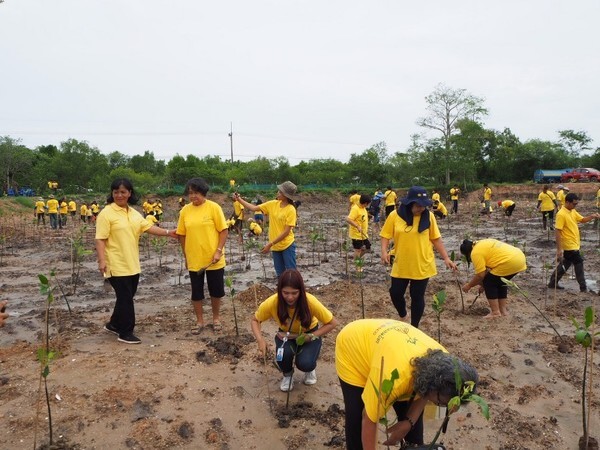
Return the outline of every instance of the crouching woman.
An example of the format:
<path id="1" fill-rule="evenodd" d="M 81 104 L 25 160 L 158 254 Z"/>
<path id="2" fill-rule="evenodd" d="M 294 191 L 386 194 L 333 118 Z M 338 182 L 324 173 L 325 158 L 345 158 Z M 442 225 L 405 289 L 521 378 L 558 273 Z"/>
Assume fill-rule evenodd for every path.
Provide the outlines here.
<path id="1" fill-rule="evenodd" d="M 337 325 L 337 321 L 329 310 L 319 302 L 317 298 L 307 292 L 301 275 L 296 269 L 288 269 L 283 272 L 278 280 L 277 293 L 271 296 L 261 303 L 251 320 L 251 328 L 257 342 L 260 353 L 265 357 L 267 349 L 267 344 L 261 333 L 261 323 L 271 318 L 280 326 L 275 338 L 276 363 L 284 375 L 279 388 L 285 392 L 293 390 L 293 367 L 295 358 L 295 366 L 304 373 L 303 384 L 310 385 L 317 383 L 316 366 L 322 343 L 321 337 L 333 330 Z"/>

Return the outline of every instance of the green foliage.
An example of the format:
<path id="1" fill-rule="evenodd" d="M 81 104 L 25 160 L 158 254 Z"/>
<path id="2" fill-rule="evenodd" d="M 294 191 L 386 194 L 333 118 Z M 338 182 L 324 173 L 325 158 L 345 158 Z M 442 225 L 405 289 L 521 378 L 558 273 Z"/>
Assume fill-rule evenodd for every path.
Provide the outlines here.
<path id="1" fill-rule="evenodd" d="M 600 331 L 592 334 L 592 330 L 590 328 L 594 321 L 594 311 L 592 306 L 587 306 L 584 312 L 584 322 L 585 323 L 581 324 L 573 317 L 570 318 L 576 330 L 575 333 L 575 338 L 578 344 L 582 345 L 582 347 L 587 348 L 591 346 L 593 337 L 600 335 Z"/>
<path id="2" fill-rule="evenodd" d="M 439 319 L 440 316 L 444 309 L 444 306 L 446 301 L 447 295 L 445 290 L 442 290 L 437 293 L 433 295 L 433 300 L 432 307 L 433 309 L 436 313 Z"/>

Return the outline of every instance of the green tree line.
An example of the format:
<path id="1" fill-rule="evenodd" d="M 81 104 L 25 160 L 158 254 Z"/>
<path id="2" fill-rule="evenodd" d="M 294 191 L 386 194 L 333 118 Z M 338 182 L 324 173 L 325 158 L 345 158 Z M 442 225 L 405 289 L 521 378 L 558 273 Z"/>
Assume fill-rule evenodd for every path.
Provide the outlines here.
<path id="1" fill-rule="evenodd" d="M 418 125 L 438 136 L 414 135 L 408 149 L 390 154 L 385 142 L 377 143 L 359 153 L 352 153 L 347 163 L 330 158 L 307 160 L 292 166 L 284 156 L 271 159 L 260 157 L 247 162 L 222 160 L 219 156 L 176 155 L 168 161 L 157 160 L 152 152 L 147 151 L 142 155 L 128 156 L 116 151 L 107 154 L 85 141 L 70 139 L 57 146 L 51 145 L 29 148 L 10 136 L 0 137 L 0 170 L 3 190 L 28 186 L 42 193 L 49 180 L 58 181 L 64 192 L 73 193 L 104 191 L 113 179 L 119 177 L 130 177 L 136 187 L 148 191 L 176 189 L 192 177 L 203 177 L 213 186 L 226 188 L 232 178 L 240 185 L 272 185 L 289 179 L 302 186 L 321 187 L 347 187 L 355 185 L 384 186 L 409 186 L 413 184 L 440 186 L 456 183 L 463 185 L 485 182 L 504 183 L 518 183 L 531 181 L 536 169 L 560 169 L 572 167 L 600 167 L 600 147 L 591 148 L 592 140 L 585 131 L 559 130 L 555 142 L 535 139 L 522 142 L 508 127 L 501 131 L 486 128 L 482 119 L 488 114 L 483 99 L 473 96 L 464 90 L 438 85 L 426 99 L 428 115 L 416 121 Z"/>

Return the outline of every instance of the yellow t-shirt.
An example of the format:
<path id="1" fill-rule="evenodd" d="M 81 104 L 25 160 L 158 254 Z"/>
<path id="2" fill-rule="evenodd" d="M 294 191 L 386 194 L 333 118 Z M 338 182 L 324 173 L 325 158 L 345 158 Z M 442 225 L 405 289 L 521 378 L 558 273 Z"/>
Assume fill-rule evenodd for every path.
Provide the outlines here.
<path id="1" fill-rule="evenodd" d="M 255 222 L 251 222 L 249 226 L 249 230 L 255 235 L 257 236 L 262 234 L 262 228 L 259 224 Z"/>
<path id="2" fill-rule="evenodd" d="M 158 223 L 158 222 L 157 218 L 153 215 L 152 214 L 148 214 L 147 216 L 146 214 L 146 220 L 147 220 L 154 225 L 154 224 Z"/>
<path id="3" fill-rule="evenodd" d="M 448 214 L 447 208 L 445 206 L 442 202 L 439 202 L 437 207 L 437 211 L 439 211 L 445 216 L 449 215 Z"/>
<path id="4" fill-rule="evenodd" d="M 100 209 L 99 205 L 96 203 L 92 203 L 90 208 L 93 214 L 95 214 L 99 213 Z"/>
<path id="5" fill-rule="evenodd" d="M 281 207 L 281 200 L 272 200 L 261 204 L 259 207 L 264 214 L 269 215 L 269 240 L 272 241 L 281 234 L 286 226 L 290 226 L 293 228 L 288 235 L 280 242 L 272 246 L 271 251 L 282 251 L 289 247 L 294 241 L 293 227 L 296 227 L 297 213 L 295 207 L 289 203 L 285 207 Z"/>
<path id="6" fill-rule="evenodd" d="M 497 276 L 506 276 L 515 274 L 526 270 L 526 259 L 524 254 L 521 250 L 506 243 L 493 239 L 483 239 L 475 243 L 471 254 L 471 258 L 474 268 L 476 274 L 486 271 L 486 267 L 490 269 L 490 273 Z"/>
<path id="7" fill-rule="evenodd" d="M 507 199 L 507 200 L 502 201 L 501 206 L 505 209 L 506 209 L 511 206 L 515 204 L 515 202 Z"/>
<path id="8" fill-rule="evenodd" d="M 437 193 L 433 193 L 431 197 L 431 200 L 435 202 L 436 201 L 441 202 L 440 194 L 436 192 Z"/>
<path id="9" fill-rule="evenodd" d="M 392 277 L 418 280 L 433 277 L 437 272 L 433 247 L 431 241 L 441 237 L 437 222 L 432 212 L 426 210 L 423 214 L 430 214 L 430 228 L 419 234 L 418 227 L 421 217 L 415 215 L 412 226 L 408 226 L 406 222 L 394 210 L 388 217 L 380 233 L 381 237 L 393 240 L 396 251 L 391 273 Z"/>
<path id="10" fill-rule="evenodd" d="M 348 216 L 348 219 L 352 220 L 361 226 L 362 235 L 355 227 L 351 225 L 349 227 L 349 238 L 356 240 L 361 240 L 368 239 L 368 214 L 366 208 L 358 205 L 353 205 Z"/>
<path id="11" fill-rule="evenodd" d="M 87 207 L 85 204 L 82 204 L 80 208 L 80 215 L 83 216 L 87 215 L 88 208 Z"/>
<path id="12" fill-rule="evenodd" d="M 54 199 L 49 199 L 47 202 L 46 207 L 47 205 L 48 213 L 51 214 L 58 213 L 59 204 L 58 200 Z"/>
<path id="13" fill-rule="evenodd" d="M 359 205 L 360 199 L 360 194 L 356 193 L 358 194 L 354 194 L 349 197 L 349 202 L 351 206 L 355 205 Z"/>
<path id="14" fill-rule="evenodd" d="M 36 201 L 35 205 L 36 211 L 36 213 L 40 214 L 45 212 L 45 204 L 43 201 L 39 200 L 40 201 Z"/>
<path id="15" fill-rule="evenodd" d="M 451 200 L 458 200 L 459 198 L 460 189 L 456 188 L 451 188 L 450 190 Z"/>
<path id="16" fill-rule="evenodd" d="M 554 210 L 555 206 L 554 201 L 556 198 L 553 192 L 547 189 L 546 193 L 542 192 L 538 195 L 538 200 L 541 202 L 540 206 L 540 210 L 543 212 L 550 211 Z"/>
<path id="17" fill-rule="evenodd" d="M 68 212 L 68 204 L 64 201 L 60 203 L 60 207 L 59 212 L 62 216 L 62 214 L 67 214 Z"/>
<path id="18" fill-rule="evenodd" d="M 561 244 L 563 250 L 580 250 L 580 234 L 578 224 L 584 218 L 575 209 L 569 210 L 565 207 L 562 207 L 556 215 L 555 228 L 561 231 Z"/>
<path id="19" fill-rule="evenodd" d="M 228 228 L 226 222 L 222 208 L 216 203 L 208 199 L 202 204 L 197 206 L 192 203 L 185 205 L 180 212 L 177 229 L 177 234 L 185 237 L 185 242 L 184 251 L 187 263 L 187 267 L 189 271 L 197 271 L 210 264 L 219 244 L 219 233 Z M 218 262 L 210 266 L 207 270 L 216 270 L 225 267 L 225 249 L 223 249 L 222 256 Z"/>
<path id="20" fill-rule="evenodd" d="M 385 202 L 385 206 L 389 206 L 394 205 L 396 204 L 397 196 L 397 194 L 392 190 L 387 190 L 384 194 Z"/>
<path id="21" fill-rule="evenodd" d="M 77 208 L 76 202 L 72 200 L 68 203 L 68 208 L 70 212 L 76 212 Z"/>
<path id="22" fill-rule="evenodd" d="M 312 315 L 311 324 L 309 328 L 303 328 L 300 323 L 299 318 L 296 316 L 290 328 L 290 319 L 294 316 L 295 308 L 288 307 L 288 314 L 289 316 L 285 324 L 280 322 L 277 314 L 278 294 L 274 294 L 269 297 L 260 304 L 255 314 L 256 319 L 261 322 L 272 319 L 279 325 L 280 329 L 294 333 L 305 332 L 317 326 L 319 322 L 323 324 L 329 323 L 333 318 L 333 314 L 312 294 L 306 293 L 309 310 Z"/>
<path id="23" fill-rule="evenodd" d="M 492 191 L 491 188 L 487 187 L 488 188 L 484 189 L 484 201 L 488 201 L 491 200 L 492 195 Z"/>
<path id="24" fill-rule="evenodd" d="M 337 336 L 335 348 L 335 364 L 338 377 L 350 385 L 364 388 L 362 396 L 366 413 L 370 420 L 376 423 L 395 401 L 409 399 L 413 391 L 413 367 L 410 360 L 425 355 L 429 349 L 439 349 L 446 352 L 444 347 L 420 330 L 406 323 L 389 319 L 362 319 L 350 323 L 343 328 Z M 393 369 L 398 369 L 399 379 L 395 381 L 392 391 L 382 408 L 379 404 L 374 386 L 379 387 L 379 379 L 390 379 Z M 380 376 L 383 357 L 383 375 Z"/>
<path id="25" fill-rule="evenodd" d="M 244 215 L 243 210 L 244 212 L 244 206 L 240 203 L 238 201 L 234 201 L 233 203 L 234 209 L 234 215 L 237 219 L 242 220 L 243 220 Z"/>
<path id="26" fill-rule="evenodd" d="M 114 203 L 110 203 L 107 207 L 102 210 L 97 217 L 95 239 L 100 240 L 106 240 L 105 252 L 108 276 L 129 276 L 141 273 L 139 258 L 139 239 L 142 233 L 153 227 L 134 207 L 123 208 Z"/>
<path id="27" fill-rule="evenodd" d="M 565 202 L 565 199 L 566 195 L 564 190 L 562 189 L 558 191 L 556 195 L 556 199 L 557 199 L 559 203 L 559 207 L 560 207 L 564 206 Z"/>

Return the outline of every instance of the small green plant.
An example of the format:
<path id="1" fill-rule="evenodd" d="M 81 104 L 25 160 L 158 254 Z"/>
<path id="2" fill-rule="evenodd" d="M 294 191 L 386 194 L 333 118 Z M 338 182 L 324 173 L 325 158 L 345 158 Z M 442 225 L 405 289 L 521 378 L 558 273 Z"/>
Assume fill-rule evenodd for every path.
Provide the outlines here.
<path id="1" fill-rule="evenodd" d="M 57 357 L 57 352 L 50 348 L 49 314 L 50 308 L 54 301 L 53 286 L 51 286 L 49 279 L 44 274 L 39 274 L 38 277 L 40 284 L 40 293 L 46 297 L 45 314 L 45 330 L 43 334 L 43 345 L 37 351 L 37 358 L 40 363 L 41 368 L 40 373 L 39 390 L 41 395 L 42 380 L 43 381 L 48 415 L 49 439 L 49 445 L 53 446 L 53 435 L 52 418 L 50 401 L 50 397 L 48 389 L 47 378 L 50 373 L 49 364 Z M 37 431 L 37 427 L 39 416 L 39 399 L 36 417 L 36 424 L 34 436 L 34 448 L 36 448 Z M 50 274 L 52 278 L 55 274 L 54 269 Z"/>
<path id="2" fill-rule="evenodd" d="M 358 257 L 354 259 L 354 263 L 356 271 L 357 276 L 359 280 L 361 301 L 362 317 L 364 320 L 365 316 L 364 293 L 363 278 L 363 273 L 364 266 L 365 260 L 364 262 L 364 257 Z"/>
<path id="3" fill-rule="evenodd" d="M 588 349 L 591 348 L 591 353 L 593 357 L 594 342 L 594 338 L 600 334 L 600 332 L 594 332 L 593 329 L 595 314 L 592 306 L 588 306 L 585 310 L 584 315 L 584 323 L 580 324 L 574 317 L 570 317 L 575 329 L 575 339 L 584 349 L 584 359 L 583 376 L 581 394 L 583 435 L 580 440 L 578 448 L 586 450 L 588 449 L 590 437 L 589 434 L 591 403 L 593 396 L 593 384 L 590 382 L 588 387 L 587 377 L 588 367 Z M 593 362 L 589 366 L 589 379 L 592 380 Z M 587 399 L 587 406 L 586 403 L 586 392 L 588 392 Z"/>
<path id="4" fill-rule="evenodd" d="M 225 279 L 225 284 L 226 286 L 229 290 L 229 294 L 232 304 L 233 311 L 234 315 L 234 320 L 236 332 L 236 336 L 239 336 L 239 331 L 236 311 L 234 298 L 236 292 L 234 287 L 233 286 L 233 277 L 228 275 Z"/>
<path id="5" fill-rule="evenodd" d="M 245 270 L 250 270 L 251 268 L 252 250 L 259 250 L 260 248 L 260 244 L 257 239 L 253 237 L 250 237 L 246 240 L 244 245 L 248 253 L 248 255 L 245 268 L 247 269 Z"/>
<path id="6" fill-rule="evenodd" d="M 378 411 L 382 411 L 383 413 L 378 422 L 385 427 L 386 439 L 387 441 L 389 438 L 389 428 L 397 422 L 397 418 L 390 420 L 387 418 L 386 411 L 388 403 L 390 403 L 390 397 L 394 387 L 395 382 L 400 379 L 398 369 L 393 369 L 389 379 L 383 379 L 384 367 L 384 358 L 382 355 L 380 369 L 380 378 L 377 385 L 371 380 L 370 380 L 378 400 Z"/>
<path id="7" fill-rule="evenodd" d="M 317 253 L 317 256 L 320 261 L 320 256 L 318 251 L 317 248 L 317 243 L 324 240 L 321 231 L 313 226 L 310 229 L 309 236 L 312 246 L 312 262 L 313 266 L 316 265 L 315 260 L 315 253 Z"/>
<path id="8" fill-rule="evenodd" d="M 161 269 L 162 267 L 162 258 L 164 251 L 164 249 L 168 242 L 167 238 L 163 237 L 159 237 L 155 238 L 151 238 L 151 244 L 153 249 L 157 255 L 158 259 L 158 265 Z"/>
<path id="9" fill-rule="evenodd" d="M 441 314 L 444 310 L 444 306 L 447 298 L 446 290 L 442 290 L 437 293 L 433 295 L 433 300 L 432 307 L 436 315 L 437 322 L 438 326 L 438 342 L 442 343 L 441 342 Z M 464 303 L 463 305 L 463 313 L 464 311 Z"/>
<path id="10" fill-rule="evenodd" d="M 71 292 L 74 296 L 80 280 L 80 273 L 83 263 L 84 258 L 92 253 L 92 251 L 85 248 L 85 236 L 87 229 L 85 225 L 75 232 L 73 236 L 69 238 L 71 246 Z"/>

